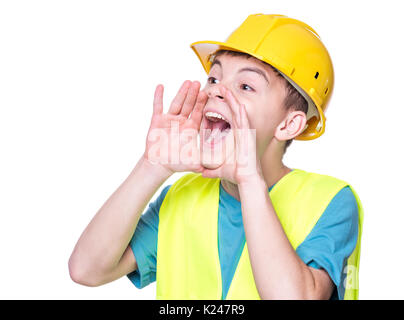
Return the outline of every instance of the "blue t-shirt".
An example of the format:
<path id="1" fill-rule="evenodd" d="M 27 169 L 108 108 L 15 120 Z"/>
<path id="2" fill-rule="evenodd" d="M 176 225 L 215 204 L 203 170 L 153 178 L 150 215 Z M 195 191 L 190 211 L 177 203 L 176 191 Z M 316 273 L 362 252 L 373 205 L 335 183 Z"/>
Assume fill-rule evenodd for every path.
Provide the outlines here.
<path id="1" fill-rule="evenodd" d="M 358 209 L 356 199 L 348 185 L 335 195 L 311 232 L 295 251 L 306 265 L 318 269 L 322 268 L 328 273 L 335 285 L 331 299 L 343 299 L 345 291 L 344 282 L 346 275 L 344 271 L 347 260 L 355 248 L 358 235 Z M 225 299 L 245 243 L 245 237 L 241 209 L 241 203 L 227 192 L 220 183 L 218 226 L 218 245 L 222 279 L 222 299 Z M 160 207 L 170 186 L 165 187 L 155 201 L 150 203 L 148 209 L 140 218 L 133 236 L 129 244 L 137 261 L 138 268 L 128 276 L 135 286 L 140 289 L 155 281 L 156 277 L 157 242 Z M 274 187 L 272 186 L 267 190 L 269 191 Z"/>

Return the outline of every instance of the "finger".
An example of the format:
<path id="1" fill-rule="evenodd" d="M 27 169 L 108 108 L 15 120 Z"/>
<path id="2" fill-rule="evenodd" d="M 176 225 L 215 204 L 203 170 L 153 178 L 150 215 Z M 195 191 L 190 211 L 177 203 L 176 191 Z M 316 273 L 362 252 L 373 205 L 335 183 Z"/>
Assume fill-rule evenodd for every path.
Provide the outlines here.
<path id="1" fill-rule="evenodd" d="M 205 168 L 201 165 L 199 165 L 193 168 L 191 168 L 191 171 L 197 173 L 202 173 L 204 169 Z"/>
<path id="2" fill-rule="evenodd" d="M 238 140 L 239 150 L 240 148 L 244 156 L 251 155 L 255 154 L 256 150 L 256 131 L 250 127 L 250 124 L 248 119 L 248 115 L 246 110 L 245 105 L 241 105 L 240 111 L 241 123 L 241 135 Z"/>
<path id="3" fill-rule="evenodd" d="M 220 178 L 221 174 L 221 168 L 213 169 L 207 169 L 205 167 L 202 171 L 202 176 L 206 178 Z"/>
<path id="4" fill-rule="evenodd" d="M 232 114 L 234 125 L 235 123 L 236 127 L 240 127 L 240 113 L 239 108 L 240 110 L 240 105 L 239 103 L 234 96 L 231 91 L 224 87 L 220 87 L 220 92 L 221 90 L 222 95 L 229 106 Z"/>
<path id="5" fill-rule="evenodd" d="M 191 112 L 195 105 L 200 88 L 200 84 L 198 81 L 194 81 L 188 91 L 186 98 L 181 110 L 181 115 L 182 115 L 187 118 Z"/>
<path id="6" fill-rule="evenodd" d="M 241 105 L 240 108 L 240 124 L 242 128 L 250 128 L 250 126 L 248 116 L 245 105 Z"/>
<path id="7" fill-rule="evenodd" d="M 164 113 L 163 112 L 163 100 L 164 86 L 160 84 L 156 87 L 155 91 L 153 105 L 153 115 L 160 114 Z"/>
<path id="8" fill-rule="evenodd" d="M 191 81 L 187 80 L 182 84 L 182 85 L 177 93 L 170 106 L 168 113 L 176 115 L 180 113 L 183 104 L 186 98 L 188 91 L 188 90 L 191 85 Z"/>
<path id="9" fill-rule="evenodd" d="M 200 91 L 198 95 L 196 103 L 191 115 L 191 117 L 192 121 L 199 125 L 201 123 L 203 114 L 203 110 L 206 104 L 208 97 L 208 96 L 204 91 Z"/>
<path id="10" fill-rule="evenodd" d="M 242 144 L 241 145 L 247 141 L 247 138 L 249 134 L 249 129 L 248 121 L 244 105 L 240 105 L 239 111 L 240 125 L 239 130 L 237 130 L 236 140 L 238 145 Z"/>

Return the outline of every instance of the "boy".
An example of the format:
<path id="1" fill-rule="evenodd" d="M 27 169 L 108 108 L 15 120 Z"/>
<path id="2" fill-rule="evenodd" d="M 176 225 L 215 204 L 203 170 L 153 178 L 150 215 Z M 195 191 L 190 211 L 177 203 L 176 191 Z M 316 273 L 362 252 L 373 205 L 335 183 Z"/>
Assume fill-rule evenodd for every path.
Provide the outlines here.
<path id="1" fill-rule="evenodd" d="M 356 193 L 347 183 L 331 177 L 288 168 L 281 161 L 286 148 L 294 138 L 309 140 L 319 137 L 325 129 L 324 111 L 333 89 L 333 69 L 328 53 L 313 29 L 299 21 L 281 15 L 249 15 L 239 28 L 234 31 L 225 43 L 206 41 L 191 44 L 209 76 L 203 91 L 198 82 L 185 81 L 173 101 L 167 114 L 163 114 L 163 85 L 156 86 L 153 113 L 144 154 L 128 177 L 102 207 L 82 234 L 69 261 L 70 275 L 75 282 L 91 286 L 102 285 L 126 274 L 139 289 L 156 279 L 158 299 L 358 299 L 357 277 L 359 262 L 362 208 Z M 151 203 L 145 214 L 141 214 L 155 192 L 173 172 L 191 171 L 172 185 L 165 187 L 155 202 Z"/>

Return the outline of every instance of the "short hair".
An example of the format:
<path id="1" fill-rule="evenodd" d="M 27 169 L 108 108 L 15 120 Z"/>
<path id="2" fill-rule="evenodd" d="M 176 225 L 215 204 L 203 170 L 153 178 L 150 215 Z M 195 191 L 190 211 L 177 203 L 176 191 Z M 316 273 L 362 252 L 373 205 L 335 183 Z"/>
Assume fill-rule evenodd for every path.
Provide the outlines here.
<path id="1" fill-rule="evenodd" d="M 283 79 L 286 91 L 286 96 L 283 102 L 283 104 L 286 110 L 301 111 L 307 115 L 308 107 L 308 102 L 290 82 L 286 79 L 283 76 L 276 68 L 269 64 L 261 60 L 259 60 L 269 66 L 275 73 L 279 77 Z M 226 54 L 230 56 L 239 56 L 249 58 L 254 57 L 251 55 L 243 52 L 227 50 L 221 49 L 214 53 L 214 59 L 221 55 Z M 286 141 L 284 151 L 289 147 L 293 140 L 291 139 Z"/>

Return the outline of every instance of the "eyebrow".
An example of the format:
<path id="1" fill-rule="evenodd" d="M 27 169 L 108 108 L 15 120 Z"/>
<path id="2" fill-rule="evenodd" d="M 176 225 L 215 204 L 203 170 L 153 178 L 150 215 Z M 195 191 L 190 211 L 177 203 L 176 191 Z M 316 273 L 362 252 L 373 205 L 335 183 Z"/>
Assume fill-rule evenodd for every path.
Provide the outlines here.
<path id="1" fill-rule="evenodd" d="M 246 67 L 241 69 L 237 72 L 239 73 L 248 71 L 249 72 L 254 72 L 262 76 L 266 81 L 269 85 L 269 81 L 265 73 L 261 70 L 257 68 L 250 67 Z M 212 63 L 210 67 L 210 69 L 214 67 L 213 66 L 217 64 L 218 65 L 221 67 L 222 67 L 221 63 L 219 60 L 215 59 Z"/>
<path id="2" fill-rule="evenodd" d="M 215 59 L 212 63 L 210 67 L 211 70 L 215 64 L 216 66 L 216 64 L 220 66 L 221 67 L 222 67 L 221 62 L 219 60 Z"/>
<path id="3" fill-rule="evenodd" d="M 242 69 L 238 71 L 238 73 L 245 72 L 245 71 L 254 72 L 260 75 L 265 79 L 268 84 L 269 84 L 269 82 L 265 74 L 262 70 L 258 69 L 259 68 L 245 67 L 247 68 L 242 68 Z"/>

